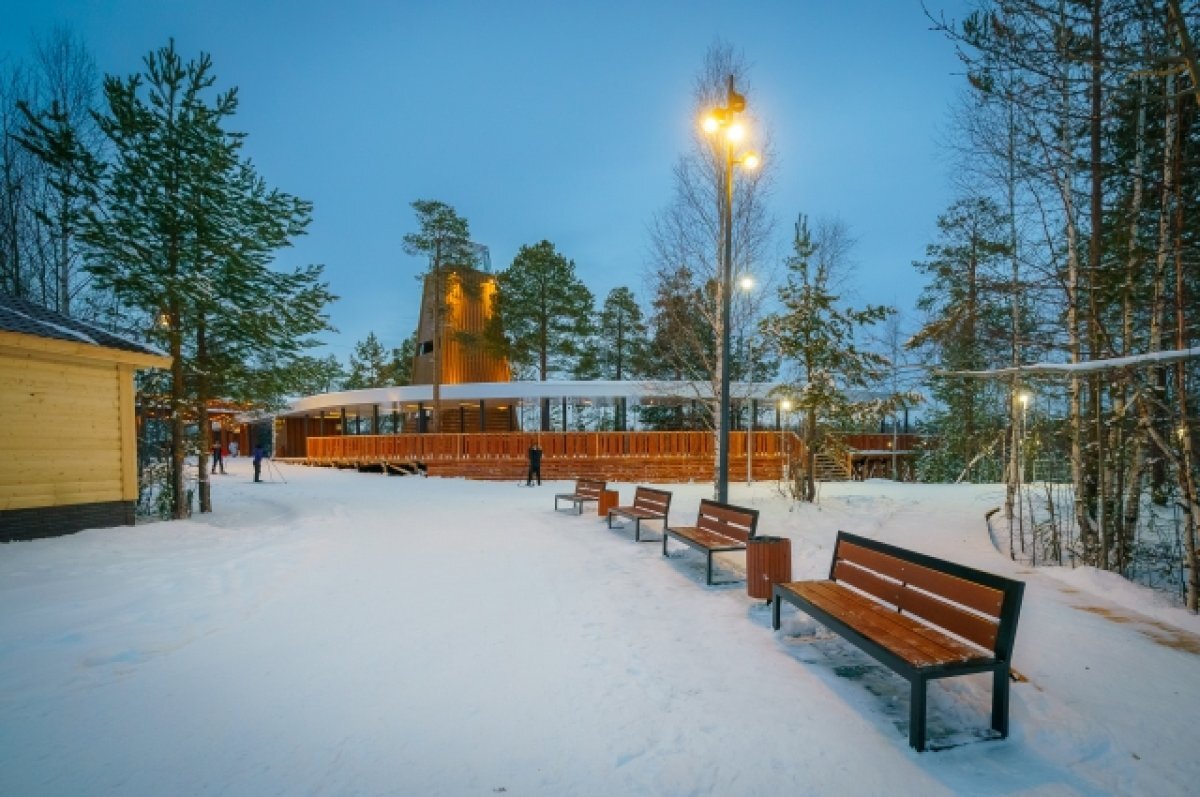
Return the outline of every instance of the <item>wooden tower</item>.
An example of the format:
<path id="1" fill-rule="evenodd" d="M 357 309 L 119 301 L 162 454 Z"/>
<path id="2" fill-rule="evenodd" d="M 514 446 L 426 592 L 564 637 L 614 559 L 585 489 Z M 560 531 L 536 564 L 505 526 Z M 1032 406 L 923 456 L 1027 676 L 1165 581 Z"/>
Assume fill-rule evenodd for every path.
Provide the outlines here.
<path id="1" fill-rule="evenodd" d="M 425 277 L 417 331 L 417 344 L 413 370 L 413 384 L 451 384 L 512 381 L 509 366 L 505 357 L 486 351 L 484 335 L 489 323 L 494 323 L 497 286 L 495 275 L 471 268 L 447 267 L 442 270 L 440 291 L 433 273 Z M 435 378 L 435 346 L 440 350 L 440 380 Z M 441 323 L 439 329 L 437 307 L 439 295 L 442 303 Z"/>

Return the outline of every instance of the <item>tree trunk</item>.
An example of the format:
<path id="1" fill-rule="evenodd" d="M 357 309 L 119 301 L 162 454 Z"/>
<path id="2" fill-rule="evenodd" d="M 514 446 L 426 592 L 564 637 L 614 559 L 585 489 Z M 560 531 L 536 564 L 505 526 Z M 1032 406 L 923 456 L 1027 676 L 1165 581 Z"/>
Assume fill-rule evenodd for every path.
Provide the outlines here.
<path id="1" fill-rule="evenodd" d="M 182 519 L 187 517 L 190 511 L 189 501 L 185 493 L 185 467 L 186 445 L 185 408 L 185 391 L 182 349 L 182 334 L 180 330 L 180 312 L 177 306 L 172 306 L 168 312 L 170 354 L 172 358 L 171 411 L 171 443 L 172 515 L 175 519 Z"/>
<path id="2" fill-rule="evenodd" d="M 207 405 L 208 392 L 207 367 L 208 367 L 205 322 L 202 318 L 198 320 L 196 338 L 197 342 L 196 357 L 197 372 L 196 399 L 196 412 L 199 436 L 198 504 L 200 513 L 212 512 L 210 472 L 207 465 L 213 446 L 213 440 Z"/>

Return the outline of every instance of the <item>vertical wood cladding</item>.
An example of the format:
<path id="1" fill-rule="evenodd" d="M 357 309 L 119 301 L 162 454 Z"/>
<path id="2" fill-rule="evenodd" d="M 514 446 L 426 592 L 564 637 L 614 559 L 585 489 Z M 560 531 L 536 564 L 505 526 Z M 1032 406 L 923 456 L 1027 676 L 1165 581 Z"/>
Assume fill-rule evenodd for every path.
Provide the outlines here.
<path id="1" fill-rule="evenodd" d="M 435 278 L 431 273 L 425 279 L 417 332 L 417 352 L 414 363 L 413 384 L 432 384 L 434 380 L 434 366 L 433 345 L 441 345 L 441 384 L 454 384 L 484 382 L 506 382 L 511 380 L 508 364 L 504 358 L 486 352 L 482 340 L 487 324 L 494 317 L 497 286 L 494 275 L 470 269 L 445 269 L 442 277 L 443 321 L 440 339 L 435 341 Z"/>

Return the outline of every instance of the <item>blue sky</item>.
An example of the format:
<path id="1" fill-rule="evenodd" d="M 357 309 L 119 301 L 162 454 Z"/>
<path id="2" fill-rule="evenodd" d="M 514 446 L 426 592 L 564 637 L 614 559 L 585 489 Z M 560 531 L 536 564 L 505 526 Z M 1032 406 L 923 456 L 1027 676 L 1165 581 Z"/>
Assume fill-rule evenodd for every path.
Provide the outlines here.
<path id="1" fill-rule="evenodd" d="M 88 42 L 101 72 L 125 75 L 140 70 L 143 55 L 174 37 L 184 57 L 211 52 L 220 87 L 238 86 L 242 104 L 235 125 L 248 134 L 247 151 L 269 183 L 314 202 L 314 221 L 307 236 L 280 257 L 283 264 L 322 263 L 338 301 L 333 307 L 328 350 L 344 360 L 355 342 L 373 330 L 391 347 L 415 330 L 420 259 L 403 254 L 400 239 L 414 228 L 410 202 L 419 198 L 447 201 L 470 221 L 473 239 L 490 247 L 494 268 L 506 267 L 521 245 L 548 239 L 576 263 L 578 273 L 600 299 L 617 285 L 627 285 L 645 302 L 649 221 L 672 198 L 671 168 L 687 147 L 692 126 L 691 86 L 708 46 L 720 37 L 742 51 L 751 68 L 753 111 L 772 131 L 777 157 L 772 210 L 778 221 L 780 258 L 796 213 L 841 217 L 857 239 L 855 283 L 860 300 L 896 304 L 911 322 L 920 281 L 910 262 L 922 257 L 952 196 L 943 146 L 949 109 L 963 83 L 952 45 L 929 27 L 918 0 L 709 2 L 626 2 L 455 2 L 91 0 L 6 0 L 0 34 L 0 59 L 24 59 L 33 36 L 65 21 Z M 961 19 L 968 0 L 927 0 L 928 8 Z"/>

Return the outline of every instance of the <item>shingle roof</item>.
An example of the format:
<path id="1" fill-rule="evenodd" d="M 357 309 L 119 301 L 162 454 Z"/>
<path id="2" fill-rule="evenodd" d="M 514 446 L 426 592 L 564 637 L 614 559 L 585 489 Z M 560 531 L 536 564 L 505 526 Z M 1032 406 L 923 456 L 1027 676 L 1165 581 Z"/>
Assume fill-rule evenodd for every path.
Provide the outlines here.
<path id="1" fill-rule="evenodd" d="M 107 332 L 92 325 L 64 315 L 26 300 L 0 292 L 0 331 L 20 333 L 58 340 L 95 345 L 102 347 L 143 354 L 162 355 L 159 351 Z"/>

